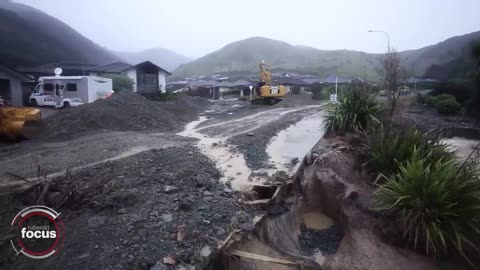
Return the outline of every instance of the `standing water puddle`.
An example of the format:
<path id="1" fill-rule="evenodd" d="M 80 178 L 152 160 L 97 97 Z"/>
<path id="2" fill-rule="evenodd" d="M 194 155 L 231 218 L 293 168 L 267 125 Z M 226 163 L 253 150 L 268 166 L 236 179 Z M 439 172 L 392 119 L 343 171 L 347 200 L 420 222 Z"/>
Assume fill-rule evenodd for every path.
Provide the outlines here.
<path id="1" fill-rule="evenodd" d="M 305 156 L 320 139 L 324 135 L 325 131 L 323 125 L 324 112 L 321 111 L 303 119 L 284 130 L 279 132 L 277 136 L 272 138 L 266 150 L 267 153 L 270 157 L 270 163 L 275 165 L 276 169 L 280 171 L 281 170 L 287 171 L 287 173 L 291 172 L 294 168 L 289 168 L 291 163 L 292 159 L 296 158 L 300 160 Z"/>

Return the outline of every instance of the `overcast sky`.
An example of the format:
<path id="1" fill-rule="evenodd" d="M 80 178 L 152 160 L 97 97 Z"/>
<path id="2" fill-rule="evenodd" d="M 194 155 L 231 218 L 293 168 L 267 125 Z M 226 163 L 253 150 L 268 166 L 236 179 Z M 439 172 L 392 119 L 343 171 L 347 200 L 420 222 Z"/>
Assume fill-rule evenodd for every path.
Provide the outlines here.
<path id="1" fill-rule="evenodd" d="M 261 36 L 285 41 L 295 45 L 305 45 L 321 49 L 346 49 L 380 53 L 386 51 L 387 46 L 386 37 L 379 33 L 367 33 L 368 29 L 383 30 L 390 34 L 392 46 L 400 50 L 415 49 L 434 44 L 453 36 L 465 34 L 480 30 L 480 20 L 477 15 L 480 8 L 480 0 L 293 0 L 288 1 L 278 0 L 139 0 L 15 0 L 32 6 L 60 19 L 94 42 L 113 50 L 136 51 L 156 47 L 162 47 L 190 57 L 199 57 L 216 50 L 231 42 L 254 36 Z"/>

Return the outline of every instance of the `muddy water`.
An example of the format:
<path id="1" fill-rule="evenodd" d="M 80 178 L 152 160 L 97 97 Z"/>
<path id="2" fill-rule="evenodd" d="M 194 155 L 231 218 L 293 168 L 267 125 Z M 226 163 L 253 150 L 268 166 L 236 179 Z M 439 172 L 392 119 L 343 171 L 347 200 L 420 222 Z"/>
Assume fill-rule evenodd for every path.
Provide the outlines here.
<path id="1" fill-rule="evenodd" d="M 323 213 L 319 211 L 310 211 L 312 212 L 308 212 L 304 213 L 303 218 L 303 224 L 308 228 L 319 230 L 323 230 L 328 228 L 335 224 L 334 223 L 333 219 Z"/>
<path id="2" fill-rule="evenodd" d="M 183 132 L 178 133 L 178 135 L 199 139 L 197 146 L 203 153 L 216 163 L 223 176 L 220 180 L 224 183 L 235 178 L 231 183 L 233 190 L 242 190 L 248 187 L 248 179 L 252 171 L 247 166 L 243 154 L 239 153 L 235 154 L 230 151 L 229 147 L 225 143 L 228 137 L 210 137 L 199 132 L 196 128 L 199 124 L 207 120 L 207 117 L 201 116 L 198 120 L 187 124 Z"/>
<path id="3" fill-rule="evenodd" d="M 197 144 L 198 148 L 207 156 L 217 164 L 218 169 L 222 172 L 223 176 L 220 180 L 224 183 L 230 181 L 231 185 L 234 190 L 247 190 L 251 185 L 250 176 L 252 172 L 246 163 L 244 155 L 238 152 L 233 152 L 230 147 L 226 142 L 229 137 L 249 132 L 267 124 L 280 119 L 286 114 L 307 109 L 315 108 L 319 108 L 319 105 L 311 105 L 290 109 L 280 108 L 264 111 L 236 119 L 220 122 L 205 126 L 200 125 L 209 119 L 203 115 L 198 120 L 187 124 L 184 130 L 176 135 L 195 138 L 199 140 Z M 313 129 L 306 127 L 312 125 L 314 121 L 319 121 L 318 116 L 315 116 L 303 121 L 299 126 L 298 137 L 307 136 L 313 144 L 306 144 L 302 149 L 310 149 L 314 144 L 313 140 L 318 141 L 323 134 L 322 132 L 312 132 Z M 277 142 L 272 142 L 273 148 L 278 149 L 284 149 L 284 147 L 295 147 L 289 145 L 276 147 Z M 300 158 L 309 151 L 300 151 L 293 153 Z M 292 131 L 289 131 L 286 134 L 290 139 Z M 306 142 L 304 141 L 298 141 L 299 145 Z M 270 154 L 276 158 L 277 153 Z M 278 143 L 284 143 L 281 139 Z M 298 145 L 294 148 L 300 148 Z M 311 119 L 309 123 L 308 119 Z"/>
<path id="4" fill-rule="evenodd" d="M 289 168 L 292 159 L 297 158 L 300 160 L 305 156 L 320 139 L 324 135 L 325 131 L 323 127 L 323 122 L 324 112 L 322 111 L 305 118 L 297 123 L 278 133 L 277 137 L 273 137 L 268 146 L 266 151 L 270 158 L 269 163 L 274 164 L 277 169 L 286 171 L 290 174 L 294 168 Z"/>
<path id="5" fill-rule="evenodd" d="M 443 142 L 450 145 L 451 150 L 455 150 L 458 157 L 463 160 L 467 158 L 472 151 L 480 142 L 480 140 L 472 140 L 460 137 L 451 137 L 453 138 L 443 139 L 442 142 Z"/>

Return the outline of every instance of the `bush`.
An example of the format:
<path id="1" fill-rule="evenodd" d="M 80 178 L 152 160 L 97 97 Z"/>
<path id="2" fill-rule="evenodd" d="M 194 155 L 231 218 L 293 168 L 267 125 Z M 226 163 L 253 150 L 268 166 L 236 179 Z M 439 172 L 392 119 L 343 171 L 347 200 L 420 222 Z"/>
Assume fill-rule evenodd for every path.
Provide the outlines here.
<path id="1" fill-rule="evenodd" d="M 432 95 L 436 95 L 447 94 L 454 96 L 459 103 L 463 104 L 469 100 L 473 98 L 473 87 L 471 82 L 462 80 L 453 80 L 447 82 L 436 84 L 432 93 Z"/>
<path id="2" fill-rule="evenodd" d="M 128 90 L 132 91 L 133 89 L 134 81 L 129 77 L 125 75 L 119 74 L 106 74 L 101 76 L 108 78 L 112 78 L 112 87 L 115 92 L 123 91 L 124 90 Z"/>
<path id="3" fill-rule="evenodd" d="M 435 107 L 437 103 L 442 102 L 448 100 L 456 101 L 455 97 L 453 95 L 447 94 L 439 94 L 441 95 L 433 96 L 433 104 Z"/>
<path id="4" fill-rule="evenodd" d="M 460 168 L 453 158 L 446 157 L 437 159 L 432 163 L 432 153 L 422 153 L 418 150 L 414 150 L 411 160 L 400 165 L 398 173 L 390 177 L 385 177 L 386 183 L 379 185 L 374 194 L 374 209 L 392 218 L 392 222 L 399 225 L 403 232 L 403 237 L 416 248 L 421 248 L 428 254 L 435 256 L 446 254 L 450 251 L 454 250 L 464 257 L 470 264 L 472 256 L 478 256 L 479 248 L 477 244 L 480 239 L 480 192 L 479 174 L 477 170 L 465 170 Z"/>
<path id="5" fill-rule="evenodd" d="M 445 100 L 443 100 L 435 103 L 435 107 L 439 113 L 444 114 L 454 114 L 460 111 L 461 107 L 461 106 L 457 101 L 449 99 Z"/>
<path id="6" fill-rule="evenodd" d="M 374 130 L 380 123 L 378 119 L 381 112 L 381 106 L 375 98 L 364 91 L 356 90 L 351 90 L 341 95 L 338 99 L 338 104 L 330 104 L 327 108 L 326 113 L 327 111 L 325 126 L 328 132 L 336 131 L 347 132 L 366 132 Z"/>
<path id="7" fill-rule="evenodd" d="M 425 103 L 426 104 L 430 106 L 434 106 L 433 105 L 435 101 L 435 97 L 430 95 L 426 95 L 424 99 Z"/>
<path id="8" fill-rule="evenodd" d="M 428 134 L 420 132 L 417 128 L 413 128 L 399 130 L 394 132 L 387 133 L 384 129 L 380 129 L 368 138 L 367 147 L 368 160 L 367 164 L 377 173 L 389 176 L 398 172 L 399 166 L 403 166 L 412 158 L 415 151 L 420 155 L 426 156 L 426 162 L 430 164 L 443 157 L 450 158 L 454 158 L 454 153 L 448 149 L 447 145 L 436 140 L 429 138 Z"/>

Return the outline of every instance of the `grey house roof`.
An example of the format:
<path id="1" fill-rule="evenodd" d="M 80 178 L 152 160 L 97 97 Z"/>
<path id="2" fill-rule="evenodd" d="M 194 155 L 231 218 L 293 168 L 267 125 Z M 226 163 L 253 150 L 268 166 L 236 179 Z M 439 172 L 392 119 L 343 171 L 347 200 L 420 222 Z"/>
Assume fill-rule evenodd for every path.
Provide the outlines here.
<path id="1" fill-rule="evenodd" d="M 16 78 L 22 81 L 31 81 L 32 79 L 27 76 L 24 75 L 12 69 L 0 65 L 0 71 L 7 73 Z"/>
<path id="2" fill-rule="evenodd" d="M 97 66 L 89 69 L 88 71 L 92 72 L 109 73 L 120 73 L 134 66 L 131 65 L 120 61 L 101 66 Z"/>
<path id="3" fill-rule="evenodd" d="M 150 61 L 145 61 L 140 63 L 139 63 L 135 65 L 125 69 L 124 71 L 128 70 L 134 67 L 138 67 L 147 65 L 152 66 L 168 74 L 169 75 L 171 75 L 172 74 L 168 71 L 155 64 Z"/>
<path id="4" fill-rule="evenodd" d="M 253 85 L 255 84 L 251 82 L 246 80 L 239 80 L 235 81 L 230 81 L 232 82 L 226 81 L 215 84 L 215 86 L 222 87 L 247 87 L 251 85 Z"/>
<path id="5" fill-rule="evenodd" d="M 34 67 L 22 67 L 16 68 L 17 71 L 27 73 L 37 73 L 54 74 L 54 70 L 58 67 L 63 69 L 64 70 L 74 70 L 82 72 L 82 71 L 86 71 L 97 66 L 97 65 L 92 64 L 72 63 L 68 63 L 61 62 L 57 63 L 52 63 Z"/>

